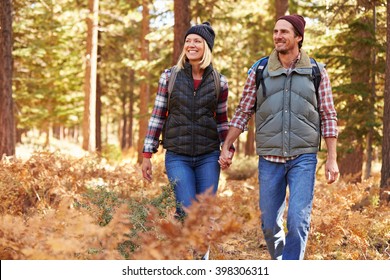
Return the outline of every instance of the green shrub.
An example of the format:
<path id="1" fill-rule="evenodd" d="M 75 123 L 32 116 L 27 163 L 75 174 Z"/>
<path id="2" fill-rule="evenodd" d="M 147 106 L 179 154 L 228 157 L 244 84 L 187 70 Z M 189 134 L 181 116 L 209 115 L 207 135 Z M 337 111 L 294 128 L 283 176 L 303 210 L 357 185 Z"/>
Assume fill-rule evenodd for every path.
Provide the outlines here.
<path id="1" fill-rule="evenodd" d="M 130 213 L 129 219 L 132 226 L 129 233 L 125 234 L 129 239 L 119 245 L 119 252 L 127 259 L 129 259 L 132 253 L 141 246 L 137 241 L 140 233 L 150 232 L 154 232 L 153 221 L 150 219 L 157 218 L 159 219 L 168 217 L 168 213 L 173 211 L 176 206 L 176 202 L 172 185 L 171 184 L 162 187 L 162 191 L 160 195 L 152 199 L 146 198 L 131 198 L 128 202 Z M 154 209 L 158 212 L 152 216 L 150 214 L 151 209 Z"/>

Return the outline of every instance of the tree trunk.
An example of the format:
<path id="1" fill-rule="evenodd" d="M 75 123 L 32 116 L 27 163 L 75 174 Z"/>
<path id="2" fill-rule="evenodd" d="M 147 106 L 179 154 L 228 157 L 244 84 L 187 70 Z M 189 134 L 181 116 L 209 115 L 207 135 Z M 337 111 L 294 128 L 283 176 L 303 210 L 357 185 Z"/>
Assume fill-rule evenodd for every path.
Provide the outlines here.
<path id="1" fill-rule="evenodd" d="M 368 129 L 367 137 L 366 144 L 367 142 L 366 151 L 366 166 L 365 170 L 364 179 L 367 179 L 371 177 L 372 166 L 373 156 L 373 150 L 374 152 L 373 146 L 374 128 L 371 124 Z M 377 101 L 376 90 L 376 53 L 375 47 L 372 48 L 371 63 L 371 76 L 370 74 L 371 80 L 371 101 L 373 105 L 371 105 L 373 109 L 372 118 L 375 119 L 374 108 Z M 377 32 L 376 24 L 376 7 L 374 2 L 372 6 L 373 14 L 373 20 L 374 34 L 378 33 Z"/>
<path id="2" fill-rule="evenodd" d="M 373 141 L 372 136 L 373 134 L 372 127 L 366 136 L 367 139 L 366 144 L 367 145 L 366 152 L 366 165 L 364 175 L 364 179 L 367 179 L 371 177 L 372 164 L 373 158 L 373 148 L 372 143 Z"/>
<path id="3" fill-rule="evenodd" d="M 2 0 L 0 4 L 0 161 L 3 155 L 12 156 L 10 155 L 15 155 L 15 126 L 13 109 L 12 86 L 12 66 L 13 68 L 12 53 L 13 44 L 12 39 L 12 0 Z"/>
<path id="4" fill-rule="evenodd" d="M 101 124 L 102 104 L 101 100 L 102 92 L 100 75 L 97 71 L 96 84 L 96 133 L 95 138 L 96 136 L 96 151 L 100 153 L 101 151 L 102 153 L 102 142 L 101 137 L 102 133 Z M 101 45 L 100 47 L 98 43 L 97 52 L 97 61 L 98 69 L 101 62 Z M 98 41 L 100 41 L 101 37 L 101 32 L 98 31 Z"/>
<path id="5" fill-rule="evenodd" d="M 141 75 L 143 79 L 141 83 L 140 94 L 140 101 L 139 124 L 138 151 L 138 157 L 137 162 L 140 163 L 142 162 L 142 155 L 143 145 L 144 139 L 146 135 L 148 123 L 148 105 L 150 97 L 150 93 L 148 73 L 147 66 L 142 70 Z M 149 60 L 149 41 L 145 39 L 149 31 L 149 18 L 150 16 L 148 7 L 150 0 L 143 0 L 142 3 L 143 8 L 142 13 L 142 21 L 141 44 L 141 59 L 146 62 L 150 61 Z"/>
<path id="6" fill-rule="evenodd" d="M 173 54 L 173 65 L 176 64 L 181 53 L 184 43 L 184 37 L 186 32 L 190 27 L 190 0 L 174 0 L 174 31 Z"/>
<path id="7" fill-rule="evenodd" d="M 252 117 L 249 121 L 248 126 L 248 130 L 247 137 L 245 145 L 245 155 L 247 156 L 254 155 L 255 153 L 255 128 L 254 117 Z"/>
<path id="8" fill-rule="evenodd" d="M 95 129 L 96 133 L 95 138 L 96 136 L 96 151 L 101 153 L 102 149 L 102 142 L 101 138 L 102 134 L 101 121 L 102 108 L 102 104 L 101 100 L 102 92 L 100 74 L 97 74 L 96 89 L 96 127 Z"/>
<path id="9" fill-rule="evenodd" d="M 380 184 L 381 192 L 381 201 L 386 203 L 390 202 L 390 1 L 387 1 L 387 38 L 386 45 L 387 43 L 386 66 L 385 86 L 384 95 L 384 103 L 383 126 L 382 154 L 381 180 Z"/>
<path id="10" fill-rule="evenodd" d="M 97 58 L 98 36 L 98 18 L 99 0 L 88 0 L 89 13 L 90 13 L 86 21 L 88 29 L 87 38 L 86 69 L 85 80 L 85 95 L 83 127 L 83 149 L 92 152 L 96 151 L 96 90 L 97 68 Z"/>
<path id="11" fill-rule="evenodd" d="M 130 85 L 129 86 L 129 111 L 128 116 L 129 118 L 127 132 L 127 147 L 129 148 L 133 147 L 133 129 L 134 109 L 134 88 L 135 76 L 135 72 L 132 68 L 130 71 L 129 80 Z"/>
<path id="12" fill-rule="evenodd" d="M 122 109 L 122 118 L 121 122 L 122 128 L 121 126 L 120 136 L 121 150 L 125 150 L 126 148 L 127 141 L 126 140 L 127 132 L 126 134 L 127 126 L 127 120 L 128 120 L 126 107 L 127 103 L 127 95 L 128 95 L 126 86 L 127 78 L 125 75 L 121 75 L 121 92 L 122 94 L 121 99 L 122 105 L 121 103 Z"/>
<path id="13" fill-rule="evenodd" d="M 280 17 L 286 14 L 287 11 L 289 6 L 288 1 L 289 0 L 275 0 L 275 21 Z"/>
<path id="14" fill-rule="evenodd" d="M 371 81 L 370 76 L 372 69 L 371 63 L 360 63 L 372 57 L 372 49 L 366 44 L 362 43 L 366 39 L 371 39 L 371 34 L 366 29 L 358 29 L 356 36 L 362 40 L 357 40 L 351 43 L 351 55 L 356 61 L 352 63 L 351 80 L 351 84 L 363 85 L 367 85 L 367 91 L 371 90 L 369 86 Z M 347 138 L 345 143 L 348 143 L 349 147 L 349 151 L 340 157 L 340 172 L 342 176 L 347 175 L 352 175 L 354 182 L 361 182 L 363 171 L 363 158 L 364 150 L 362 145 L 368 132 L 362 130 L 361 128 L 355 128 Z M 367 118 L 374 119 L 375 105 L 375 98 L 370 94 L 366 101 L 365 99 L 367 110 L 372 114 Z M 362 25 L 369 25 L 370 21 L 369 17 L 365 15 L 359 18 Z M 351 127 L 355 127 L 356 124 L 352 118 L 349 118 L 346 126 Z M 356 97 L 351 94 L 350 97 L 353 101 Z M 365 127 L 365 129 L 369 131 L 371 127 Z M 364 7 L 368 9 L 371 7 Z M 364 3 L 360 3 L 362 6 Z"/>
<path id="15" fill-rule="evenodd" d="M 340 173 L 342 177 L 348 179 L 349 182 L 354 183 L 361 182 L 362 172 L 363 152 L 363 148 L 361 144 L 358 144 L 351 146 L 350 150 L 340 159 Z M 354 143 L 353 139 L 351 139 L 351 143 Z"/>

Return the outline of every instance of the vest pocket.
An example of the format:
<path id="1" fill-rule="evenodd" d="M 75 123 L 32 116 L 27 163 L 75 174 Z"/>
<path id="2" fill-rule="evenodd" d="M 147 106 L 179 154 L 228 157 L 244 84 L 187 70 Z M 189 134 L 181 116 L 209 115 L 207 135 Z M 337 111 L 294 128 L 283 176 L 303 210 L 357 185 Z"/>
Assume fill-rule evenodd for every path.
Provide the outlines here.
<path id="1" fill-rule="evenodd" d="M 266 125 L 274 118 L 274 115 L 269 115 L 264 121 L 260 123 L 257 129 L 257 131 L 259 131 Z"/>
<path id="2" fill-rule="evenodd" d="M 297 115 L 298 120 L 302 121 L 303 122 L 307 125 L 310 126 L 313 130 L 318 131 L 318 128 L 314 125 L 316 124 L 312 123 L 305 118 L 301 115 Z"/>

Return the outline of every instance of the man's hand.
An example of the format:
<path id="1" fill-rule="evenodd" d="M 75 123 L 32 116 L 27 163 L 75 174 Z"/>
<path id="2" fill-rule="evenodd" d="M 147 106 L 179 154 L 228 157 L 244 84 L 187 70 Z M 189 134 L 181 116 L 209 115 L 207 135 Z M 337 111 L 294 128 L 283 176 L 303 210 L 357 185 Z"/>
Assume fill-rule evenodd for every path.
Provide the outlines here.
<path id="1" fill-rule="evenodd" d="M 329 137 L 331 138 L 325 138 L 325 140 L 327 147 L 328 152 L 327 155 L 327 160 L 325 166 L 325 176 L 328 184 L 330 184 L 334 182 L 338 179 L 339 175 L 339 170 L 337 162 L 337 158 L 336 145 L 337 139 L 333 137 Z"/>
<path id="2" fill-rule="evenodd" d="M 326 179 L 328 184 L 331 184 L 337 180 L 339 176 L 339 172 L 338 165 L 336 160 L 327 160 L 326 164 L 325 165 L 325 173 Z"/>
<path id="3" fill-rule="evenodd" d="M 220 165 L 222 170 L 226 169 L 231 165 L 233 156 L 234 154 L 230 149 L 233 143 L 238 137 L 241 133 L 242 131 L 239 129 L 234 127 L 230 127 L 228 133 L 224 142 L 222 146 L 221 153 L 218 161 Z"/>
<path id="4" fill-rule="evenodd" d="M 227 169 L 232 164 L 233 152 L 229 151 L 226 147 L 223 147 L 218 161 L 220 165 L 222 170 Z"/>

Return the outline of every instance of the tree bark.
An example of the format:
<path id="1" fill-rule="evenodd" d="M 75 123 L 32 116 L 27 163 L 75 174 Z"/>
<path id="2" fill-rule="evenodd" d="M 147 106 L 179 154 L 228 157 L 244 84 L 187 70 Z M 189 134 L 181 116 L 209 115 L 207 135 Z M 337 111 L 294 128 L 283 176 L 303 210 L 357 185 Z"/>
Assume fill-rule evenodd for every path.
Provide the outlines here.
<path id="1" fill-rule="evenodd" d="M 342 158 L 338 161 L 340 162 L 339 167 L 341 176 L 345 179 L 352 183 L 356 183 L 361 182 L 362 176 L 363 151 L 363 148 L 361 144 L 358 143 L 354 145 L 351 144 L 351 147 L 348 152 L 344 154 Z M 351 137 L 350 143 L 355 143 L 354 139 Z"/>
<path id="2" fill-rule="evenodd" d="M 128 108 L 129 110 L 128 114 L 129 118 L 127 132 L 127 148 L 129 148 L 133 147 L 133 133 L 134 105 L 135 102 L 134 97 L 134 88 L 135 76 L 135 72 L 132 68 L 130 71 L 129 78 L 129 104 Z"/>
<path id="3" fill-rule="evenodd" d="M 190 0 L 174 0 L 174 31 L 173 54 L 173 65 L 176 64 L 181 53 L 184 43 L 184 37 L 186 32 L 190 27 Z"/>
<path id="4" fill-rule="evenodd" d="M 100 74 L 97 74 L 96 87 L 96 126 L 95 131 L 96 131 L 95 135 L 96 139 L 96 151 L 101 153 L 102 149 L 102 128 L 101 124 L 102 104 L 101 100 L 102 92 L 101 81 Z"/>
<path id="5" fill-rule="evenodd" d="M 280 17 L 286 14 L 287 11 L 289 6 L 288 1 L 289 0 L 275 0 L 275 21 Z"/>
<path id="6" fill-rule="evenodd" d="M 248 126 L 248 130 L 247 137 L 245 145 L 245 155 L 247 156 L 254 155 L 255 153 L 255 126 L 254 117 L 252 117 L 249 121 Z"/>
<path id="7" fill-rule="evenodd" d="M 83 127 L 83 149 L 92 152 L 96 151 L 96 90 L 97 68 L 97 58 L 98 36 L 98 18 L 99 0 L 88 0 L 88 5 L 90 14 L 86 20 L 88 29 L 87 38 L 86 70 L 85 79 L 85 95 Z"/>
<path id="8" fill-rule="evenodd" d="M 96 82 L 96 130 L 95 128 L 96 133 L 95 138 L 96 136 L 96 151 L 100 153 L 101 151 L 102 153 L 102 138 L 101 140 L 102 132 L 101 124 L 102 104 L 101 99 L 102 93 L 101 80 L 100 75 L 97 71 Z M 98 43 L 97 52 L 97 61 L 98 69 L 101 62 L 101 45 L 100 47 Z M 98 41 L 100 41 L 101 37 L 101 32 L 98 31 Z"/>
<path id="9" fill-rule="evenodd" d="M 0 161 L 4 154 L 7 156 L 15 155 L 15 125 L 13 109 L 12 86 L 12 77 L 13 65 L 12 50 L 13 46 L 12 29 L 12 0 L 2 0 L 0 4 Z"/>
<path id="10" fill-rule="evenodd" d="M 354 129 L 348 137 L 345 143 L 349 143 L 349 151 L 340 157 L 340 173 L 342 177 L 352 175 L 354 182 L 361 182 L 363 173 L 363 159 L 364 149 L 362 145 L 367 135 L 367 133 L 358 129 Z M 356 36 L 362 40 L 357 40 L 351 43 L 351 55 L 356 61 L 356 63 L 352 63 L 351 80 L 351 84 L 370 85 L 370 75 L 366 73 L 371 73 L 371 63 L 359 63 L 366 60 L 372 56 L 372 49 L 367 44 L 361 43 L 365 39 L 369 39 L 372 35 L 366 30 L 360 28 L 356 35 Z M 365 101 L 367 108 L 371 114 L 369 119 L 373 119 L 376 117 L 372 114 L 376 111 L 374 107 L 375 102 L 375 98 L 370 93 L 368 98 Z M 367 25 L 371 22 L 369 16 L 363 16 L 359 18 L 362 24 Z M 355 127 L 355 124 L 352 118 L 347 121 L 348 122 L 347 126 Z M 356 97 L 351 94 L 349 98 L 351 99 L 351 105 L 353 102 Z M 371 90 L 369 86 L 367 86 L 367 91 Z M 368 9 L 371 7 L 366 7 L 364 8 Z M 365 3 L 359 3 L 362 5 Z"/>
<path id="11" fill-rule="evenodd" d="M 364 179 L 367 179 L 371 177 L 372 167 L 373 155 L 374 151 L 373 146 L 374 128 L 371 124 L 368 128 L 368 132 L 366 136 L 366 165 Z M 371 90 L 370 94 L 372 103 L 372 108 L 373 108 L 372 112 L 375 112 L 374 108 L 377 101 L 376 90 L 376 56 L 377 56 L 376 52 L 375 47 L 373 47 L 371 57 L 371 76 L 370 74 L 371 82 Z M 378 33 L 377 32 L 376 11 L 375 1 L 372 6 L 373 16 L 372 22 L 374 30 L 374 34 Z M 373 114 L 372 117 L 375 118 L 375 114 Z"/>
<path id="12" fill-rule="evenodd" d="M 387 1 L 387 38 L 386 45 L 387 43 L 386 66 L 385 86 L 384 95 L 384 102 L 383 125 L 382 155 L 381 180 L 380 184 L 381 192 L 381 202 L 390 202 L 390 1 Z"/>
<path id="13" fill-rule="evenodd" d="M 128 126 L 127 123 L 128 119 L 126 107 L 127 103 L 127 97 L 128 95 L 126 83 L 127 81 L 127 76 L 125 75 L 121 75 L 121 91 L 122 95 L 120 99 L 121 99 L 122 114 L 121 127 L 120 137 L 121 149 L 122 151 L 126 149 L 127 141 L 126 142 L 127 135 L 126 131 Z"/>
<path id="14" fill-rule="evenodd" d="M 142 155 L 143 145 L 144 139 L 146 135 L 148 123 L 148 105 L 150 97 L 149 78 L 148 79 L 149 74 L 146 66 L 142 71 L 140 75 L 144 78 L 141 83 L 140 94 L 140 101 L 139 124 L 138 151 L 138 155 L 137 162 L 140 163 L 142 162 Z M 150 16 L 148 7 L 150 0 L 143 0 L 142 3 L 143 8 L 142 13 L 142 21 L 141 44 L 141 59 L 146 62 L 150 61 L 149 60 L 149 41 L 145 38 L 149 32 L 149 18 Z"/>

